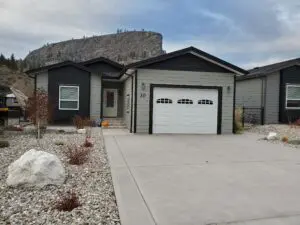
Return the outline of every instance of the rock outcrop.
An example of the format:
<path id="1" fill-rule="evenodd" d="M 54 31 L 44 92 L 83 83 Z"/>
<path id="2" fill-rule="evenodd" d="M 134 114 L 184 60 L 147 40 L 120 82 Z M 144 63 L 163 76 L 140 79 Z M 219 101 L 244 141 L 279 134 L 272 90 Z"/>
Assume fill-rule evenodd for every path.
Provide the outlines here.
<path id="1" fill-rule="evenodd" d="M 105 57 L 118 62 L 122 64 L 126 64 L 148 58 L 160 55 L 164 53 L 162 46 L 162 35 L 154 32 L 140 31 L 130 31 L 121 33 L 97 36 L 79 39 L 75 39 L 52 44 L 48 44 L 43 47 L 33 51 L 24 59 L 29 68 L 36 68 L 40 66 L 48 65 L 67 60 L 71 60 L 77 62 L 88 60 L 99 57 Z"/>
<path id="2" fill-rule="evenodd" d="M 35 149 L 31 149 L 24 154 L 18 159 L 10 165 L 8 169 L 8 173 L 7 184 L 10 186 L 15 186 L 22 185 L 28 187 L 43 187 L 50 184 L 55 185 L 61 185 L 65 180 L 65 170 L 61 162 L 58 157 L 52 154 L 46 152 L 40 151 L 36 151 Z"/>

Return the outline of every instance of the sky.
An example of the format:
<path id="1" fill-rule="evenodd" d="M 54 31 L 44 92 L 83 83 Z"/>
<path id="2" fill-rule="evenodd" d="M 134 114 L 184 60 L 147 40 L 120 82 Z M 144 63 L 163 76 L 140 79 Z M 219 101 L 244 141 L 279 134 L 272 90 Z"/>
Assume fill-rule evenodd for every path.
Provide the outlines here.
<path id="1" fill-rule="evenodd" d="M 194 46 L 213 55 L 246 69 L 294 58 L 300 57 L 300 0 L 146 0 L 45 0 L 0 0 L 0 51 L 7 56 L 14 53 L 17 58 L 24 58 L 29 52 L 46 44 L 86 36 L 114 33 L 119 29 L 136 30 L 142 29 L 159 32 L 163 35 L 163 49 L 169 52 L 185 47 Z"/>

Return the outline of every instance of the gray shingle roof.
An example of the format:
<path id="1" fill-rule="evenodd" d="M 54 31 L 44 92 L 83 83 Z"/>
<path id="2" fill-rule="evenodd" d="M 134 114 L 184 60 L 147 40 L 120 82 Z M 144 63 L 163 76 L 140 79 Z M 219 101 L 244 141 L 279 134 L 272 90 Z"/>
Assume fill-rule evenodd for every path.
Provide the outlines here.
<path id="1" fill-rule="evenodd" d="M 264 76 L 281 70 L 292 66 L 299 65 L 300 67 L 300 58 L 295 58 L 297 59 L 293 59 L 281 62 L 268 65 L 254 68 L 250 70 L 247 71 L 250 72 L 246 75 L 240 76 L 236 79 L 239 80 L 250 79 Z"/>

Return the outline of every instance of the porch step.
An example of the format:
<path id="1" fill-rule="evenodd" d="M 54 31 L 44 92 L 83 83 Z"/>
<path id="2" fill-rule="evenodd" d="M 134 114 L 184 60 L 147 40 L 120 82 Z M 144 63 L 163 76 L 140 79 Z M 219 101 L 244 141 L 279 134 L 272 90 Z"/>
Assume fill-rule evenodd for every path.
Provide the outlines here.
<path id="1" fill-rule="evenodd" d="M 108 127 L 104 127 L 104 129 L 125 129 L 126 127 L 126 126 L 122 118 L 105 118 L 102 120 L 108 121 L 109 125 Z"/>

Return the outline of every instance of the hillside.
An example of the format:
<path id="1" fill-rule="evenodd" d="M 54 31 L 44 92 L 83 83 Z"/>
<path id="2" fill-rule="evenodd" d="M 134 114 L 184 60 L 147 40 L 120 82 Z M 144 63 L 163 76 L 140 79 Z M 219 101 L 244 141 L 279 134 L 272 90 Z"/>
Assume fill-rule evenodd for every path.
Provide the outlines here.
<path id="1" fill-rule="evenodd" d="M 24 73 L 18 71 L 14 71 L 5 66 L 0 66 L 0 84 L 2 85 L 11 87 L 11 86 L 21 91 L 27 96 L 31 96 L 32 92 L 33 94 L 34 84 L 34 80 L 30 78 Z"/>
<path id="2" fill-rule="evenodd" d="M 162 43 L 162 35 L 154 32 L 138 31 L 130 31 L 121 33 L 97 36 L 79 39 L 75 39 L 46 45 L 43 47 L 33 51 L 24 59 L 29 68 L 36 68 L 40 66 L 47 65 L 67 60 L 71 60 L 77 62 L 79 62 L 99 57 L 105 57 L 123 64 L 125 64 L 141 60 L 147 58 L 163 54 Z"/>

